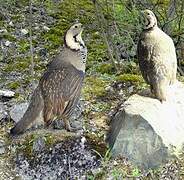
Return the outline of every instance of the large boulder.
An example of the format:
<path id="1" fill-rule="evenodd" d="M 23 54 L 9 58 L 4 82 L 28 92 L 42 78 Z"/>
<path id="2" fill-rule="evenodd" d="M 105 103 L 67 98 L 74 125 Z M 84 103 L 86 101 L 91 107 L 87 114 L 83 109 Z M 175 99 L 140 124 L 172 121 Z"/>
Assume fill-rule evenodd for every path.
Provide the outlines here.
<path id="1" fill-rule="evenodd" d="M 112 149 L 112 155 L 115 156 L 121 155 L 126 157 L 133 162 L 133 164 L 137 165 L 144 168 L 152 168 L 160 166 L 164 162 L 174 155 L 178 155 L 182 148 L 184 141 L 184 85 L 178 81 L 175 85 L 171 86 L 168 90 L 168 97 L 167 101 L 162 103 L 158 100 L 151 97 L 136 94 L 132 96 L 123 104 L 119 110 L 115 115 L 112 120 L 109 132 L 107 137 L 107 141 Z"/>

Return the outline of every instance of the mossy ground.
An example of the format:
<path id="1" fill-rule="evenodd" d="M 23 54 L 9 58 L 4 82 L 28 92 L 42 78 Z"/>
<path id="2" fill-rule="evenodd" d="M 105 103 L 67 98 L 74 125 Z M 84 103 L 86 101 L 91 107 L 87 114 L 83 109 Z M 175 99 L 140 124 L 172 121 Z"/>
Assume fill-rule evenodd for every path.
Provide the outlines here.
<path id="1" fill-rule="evenodd" d="M 133 178 L 140 176 L 140 170 L 135 167 L 131 167 L 127 164 L 120 160 L 114 161 L 109 159 L 109 156 L 102 150 L 106 149 L 104 146 L 104 140 L 108 126 L 109 119 L 108 114 L 113 108 L 117 107 L 120 101 L 124 100 L 124 96 L 119 91 L 115 90 L 110 91 L 109 88 L 119 84 L 123 84 L 122 90 L 127 99 L 131 94 L 147 87 L 143 79 L 140 74 L 136 61 L 125 62 L 121 64 L 121 72 L 117 74 L 109 59 L 107 52 L 107 48 L 101 35 L 96 18 L 94 7 L 91 0 L 72 0 L 74 1 L 65 0 L 60 3 L 53 3 L 52 0 L 44 1 L 44 6 L 48 15 L 52 17 L 55 21 L 54 25 L 49 26 L 50 30 L 39 33 L 33 32 L 36 37 L 33 41 L 33 46 L 36 48 L 40 43 L 46 51 L 48 56 L 45 63 L 39 52 L 35 51 L 34 56 L 35 68 L 34 66 L 35 74 L 34 78 L 30 76 L 30 45 L 28 36 L 18 39 L 12 34 L 10 32 L 16 31 L 8 26 L 4 19 L 0 19 L 0 25 L 8 29 L 8 33 L 4 33 L 1 38 L 17 43 L 16 51 L 24 56 L 14 57 L 10 52 L 7 58 L 7 62 L 1 69 L 2 73 L 7 76 L 13 72 L 20 73 L 21 79 L 11 80 L 7 82 L 7 78 L 0 79 L 1 82 L 5 84 L 5 88 L 13 90 L 19 93 L 19 89 L 22 88 L 26 91 L 29 91 L 29 85 L 34 79 L 38 79 L 46 67 L 46 65 L 51 58 L 59 52 L 59 48 L 63 45 L 63 36 L 68 27 L 73 23 L 79 21 L 85 26 L 83 37 L 88 49 L 88 55 L 86 76 L 82 92 L 82 95 L 87 103 L 89 104 L 86 108 L 84 113 L 85 125 L 87 129 L 86 135 L 93 145 L 95 150 L 99 152 L 103 158 L 103 165 L 101 171 L 95 174 L 91 174 L 88 179 L 105 179 L 107 174 L 110 172 L 115 179 L 128 177 Z M 20 143 L 19 148 L 31 155 L 33 142 L 40 136 L 34 134 L 27 137 L 23 143 Z M 22 10 L 21 13 L 12 15 L 12 19 L 13 23 L 22 22 L 25 18 Z M 54 143 L 55 135 L 54 137 L 50 134 L 45 134 L 44 136 L 46 144 L 50 146 Z M 28 5 L 28 1 L 21 0 L 18 4 L 23 10 L 25 5 Z M 153 171 L 154 177 L 156 178 L 160 171 Z M 129 87 L 133 87 L 133 91 L 131 93 L 127 90 Z M 40 1 L 33 1 L 36 5 L 40 6 Z M 91 132 L 91 126 L 95 126 L 95 132 Z M 0 129 L 1 136 L 5 131 Z M 19 98 L 21 97 L 25 95 L 20 94 Z"/>

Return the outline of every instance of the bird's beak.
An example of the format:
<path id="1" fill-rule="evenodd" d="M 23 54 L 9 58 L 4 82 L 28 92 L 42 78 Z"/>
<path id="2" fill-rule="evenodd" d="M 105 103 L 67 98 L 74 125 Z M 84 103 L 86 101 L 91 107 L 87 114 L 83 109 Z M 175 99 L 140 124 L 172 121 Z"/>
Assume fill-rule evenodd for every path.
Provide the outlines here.
<path id="1" fill-rule="evenodd" d="M 79 22 L 79 27 L 81 31 L 80 34 L 83 32 L 83 28 L 84 29 L 82 24 L 80 23 Z"/>
<path id="2" fill-rule="evenodd" d="M 79 23 L 79 26 L 82 27 L 82 25 L 83 24 Z"/>

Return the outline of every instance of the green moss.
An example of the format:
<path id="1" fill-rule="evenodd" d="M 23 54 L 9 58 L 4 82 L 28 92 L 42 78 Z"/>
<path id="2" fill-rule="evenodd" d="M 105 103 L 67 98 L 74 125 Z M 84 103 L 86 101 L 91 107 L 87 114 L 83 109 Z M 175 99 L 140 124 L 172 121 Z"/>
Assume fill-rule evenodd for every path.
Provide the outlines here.
<path id="1" fill-rule="evenodd" d="M 97 31 L 95 32 L 93 32 L 92 35 L 93 40 L 97 40 L 101 38 L 101 34 Z"/>
<path id="2" fill-rule="evenodd" d="M 101 65 L 97 67 L 97 71 L 103 74 L 105 73 L 109 74 L 113 74 L 115 71 L 114 66 L 113 65 L 109 63 L 110 64 L 105 63 L 107 64 L 101 64 Z"/>
<path id="3" fill-rule="evenodd" d="M 86 77 L 85 80 L 85 85 L 83 89 L 83 93 L 87 101 L 88 100 L 95 98 L 98 98 L 106 96 L 107 93 L 106 89 L 105 89 L 108 84 L 108 82 L 100 78 L 91 76 L 90 77 Z"/>
<path id="4" fill-rule="evenodd" d="M 105 153 L 108 149 L 107 145 L 104 141 L 103 137 L 99 137 L 98 135 L 94 133 L 86 132 L 85 136 L 87 140 L 87 141 L 92 148 L 99 156 L 104 157 L 105 155 Z"/>
<path id="5" fill-rule="evenodd" d="M 23 17 L 19 14 L 16 14 L 12 15 L 12 20 L 15 20 L 16 21 L 22 18 Z"/>
<path id="6" fill-rule="evenodd" d="M 24 154 L 28 157 L 30 157 L 32 154 L 32 149 L 33 143 L 35 140 L 35 135 L 30 135 L 32 136 L 27 136 L 24 142 L 18 145 L 17 150 L 20 151 L 24 152 Z"/>
<path id="7" fill-rule="evenodd" d="M 11 62 L 4 67 L 3 71 L 8 73 L 9 72 L 15 71 L 18 72 L 23 71 L 21 72 L 27 71 L 29 70 L 30 62 L 30 57 L 24 57 L 26 58 L 21 58 L 13 59 L 15 60 Z"/>
<path id="8" fill-rule="evenodd" d="M 98 101 L 94 104 L 92 104 L 96 106 L 95 107 L 96 111 L 101 112 L 106 112 L 110 110 L 111 106 L 109 102 L 102 102 L 104 101 L 98 102 Z"/>
<path id="9" fill-rule="evenodd" d="M 115 81 L 122 82 L 127 82 L 128 81 L 134 83 L 143 83 L 144 81 L 142 77 L 143 76 L 132 74 L 122 74 L 120 75 L 115 78 L 117 80 Z"/>
<path id="10" fill-rule="evenodd" d="M 9 64 L 5 67 L 4 71 L 7 72 L 18 71 L 16 72 L 21 71 L 23 71 L 29 67 L 29 62 L 20 62 L 13 64 L 14 63 Z"/>
<path id="11" fill-rule="evenodd" d="M 136 59 L 133 59 L 130 61 L 123 62 L 123 63 L 120 68 L 122 70 L 120 70 L 123 75 L 123 73 L 128 74 L 140 74 L 139 68 L 137 64 L 136 62 L 135 64 Z"/>
<path id="12" fill-rule="evenodd" d="M 3 27 L 4 23 L 4 21 L 2 20 L 0 20 L 0 26 Z"/>
<path id="13" fill-rule="evenodd" d="M 44 39 L 49 43 L 45 44 L 45 48 L 49 50 L 51 50 L 57 48 L 63 44 L 61 38 L 62 37 L 56 34 L 52 34 L 51 32 L 51 34 L 47 33 L 44 37 Z"/>
<path id="14" fill-rule="evenodd" d="M 18 47 L 19 45 L 18 50 L 22 53 L 23 53 L 27 52 L 30 48 L 30 42 L 25 40 L 22 40 L 18 42 Z"/>
<path id="15" fill-rule="evenodd" d="M 55 139 L 52 134 L 49 134 L 49 133 L 45 135 L 45 140 L 47 141 L 45 141 L 47 146 L 52 146 L 55 142 L 55 140 L 53 139 Z"/>
<path id="16" fill-rule="evenodd" d="M 91 61 L 96 61 L 100 62 L 104 61 L 108 59 L 107 54 L 107 48 L 103 41 L 97 41 L 94 39 L 93 38 L 90 42 L 90 45 L 88 42 L 87 45 L 89 54 L 88 52 L 89 57 L 88 55 L 88 59 L 89 63 Z"/>
<path id="17" fill-rule="evenodd" d="M 1 35 L 0 36 L 0 37 L 10 41 L 16 41 L 16 37 L 15 37 L 12 35 L 8 33 L 6 33 Z"/>
<path id="18" fill-rule="evenodd" d="M 48 133 L 44 135 L 44 136 L 40 134 L 32 134 L 26 137 L 24 141 L 25 142 L 23 142 L 19 145 L 17 150 L 19 151 L 23 151 L 24 153 L 27 157 L 31 157 L 33 153 L 33 145 L 36 140 L 41 137 L 42 138 L 43 138 L 46 145 L 46 147 L 48 147 L 52 146 L 55 142 L 55 141 L 52 135 Z"/>
<path id="19" fill-rule="evenodd" d="M 7 85 L 7 87 L 14 90 L 20 87 L 21 85 L 19 81 L 14 81 L 16 82 L 12 82 Z"/>

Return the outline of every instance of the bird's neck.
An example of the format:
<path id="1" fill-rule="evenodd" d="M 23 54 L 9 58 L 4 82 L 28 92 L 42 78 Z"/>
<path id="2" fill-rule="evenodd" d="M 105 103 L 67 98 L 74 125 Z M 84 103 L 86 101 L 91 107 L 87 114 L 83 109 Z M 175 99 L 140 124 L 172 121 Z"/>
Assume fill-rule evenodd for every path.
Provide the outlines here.
<path id="1" fill-rule="evenodd" d="M 82 49 L 77 51 L 75 49 L 75 51 L 66 46 L 65 46 L 62 52 L 63 55 L 64 53 L 64 61 L 74 66 L 77 70 L 85 72 L 86 63 L 87 53 L 87 49 L 86 47 Z"/>

